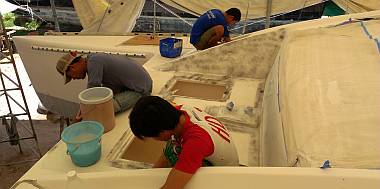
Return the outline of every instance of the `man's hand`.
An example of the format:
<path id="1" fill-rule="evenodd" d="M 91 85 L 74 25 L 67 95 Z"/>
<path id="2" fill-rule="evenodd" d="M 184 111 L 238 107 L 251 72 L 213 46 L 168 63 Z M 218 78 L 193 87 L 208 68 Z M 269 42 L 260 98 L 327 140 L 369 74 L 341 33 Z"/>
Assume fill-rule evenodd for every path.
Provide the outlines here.
<path id="1" fill-rule="evenodd" d="M 81 110 L 79 110 L 75 117 L 75 121 L 78 122 L 82 121 L 82 119 Z"/>
<path id="2" fill-rule="evenodd" d="M 173 167 L 169 174 L 165 183 L 161 188 L 162 189 L 180 189 L 184 187 L 191 178 L 193 174 L 186 173 L 178 170 L 174 168 Z M 169 163 L 164 154 L 162 153 L 160 157 L 156 162 L 153 167 L 154 168 L 162 168 L 169 167 Z"/>

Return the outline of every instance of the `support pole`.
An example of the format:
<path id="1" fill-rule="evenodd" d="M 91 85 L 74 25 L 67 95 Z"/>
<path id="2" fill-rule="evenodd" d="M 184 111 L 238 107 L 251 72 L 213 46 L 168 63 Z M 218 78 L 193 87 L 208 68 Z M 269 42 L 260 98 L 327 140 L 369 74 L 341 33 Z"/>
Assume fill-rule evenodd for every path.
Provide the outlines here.
<path id="1" fill-rule="evenodd" d="M 247 4 L 247 8 L 245 18 L 244 26 L 243 27 L 242 34 L 246 34 L 245 33 L 247 22 L 248 17 L 249 5 L 249 1 Z"/>
<path id="2" fill-rule="evenodd" d="M 53 17 L 55 25 L 55 30 L 56 32 L 60 32 L 60 30 L 57 16 L 56 12 L 56 8 L 55 5 L 54 0 L 50 0 L 51 7 L 52 9 Z"/>
<path id="3" fill-rule="evenodd" d="M 265 28 L 269 28 L 270 26 L 270 20 L 272 5 L 272 0 L 267 0 L 267 4 L 266 17 Z"/>
<path id="4" fill-rule="evenodd" d="M 154 6 L 153 7 L 154 11 L 154 15 L 153 30 L 153 38 L 155 38 L 156 34 L 156 0 L 152 1 L 154 2 Z"/>

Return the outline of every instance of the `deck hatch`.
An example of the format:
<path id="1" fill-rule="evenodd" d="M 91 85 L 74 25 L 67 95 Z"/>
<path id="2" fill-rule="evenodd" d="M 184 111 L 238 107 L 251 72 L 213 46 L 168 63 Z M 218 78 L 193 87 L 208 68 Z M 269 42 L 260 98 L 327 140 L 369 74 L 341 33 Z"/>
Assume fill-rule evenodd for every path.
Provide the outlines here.
<path id="1" fill-rule="evenodd" d="M 176 81 L 173 85 L 170 90 L 172 94 L 178 96 L 189 97 L 199 99 L 209 100 L 216 101 L 222 101 L 224 97 L 224 95 L 229 92 L 228 91 L 226 84 L 215 84 L 198 81 L 192 80 L 176 80 Z"/>

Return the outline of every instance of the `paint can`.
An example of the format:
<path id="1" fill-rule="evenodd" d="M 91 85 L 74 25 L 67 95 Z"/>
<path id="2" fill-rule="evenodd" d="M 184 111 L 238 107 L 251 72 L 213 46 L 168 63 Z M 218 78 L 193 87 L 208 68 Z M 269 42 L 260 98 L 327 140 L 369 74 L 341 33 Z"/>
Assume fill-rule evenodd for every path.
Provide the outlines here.
<path id="1" fill-rule="evenodd" d="M 83 91 L 79 94 L 80 106 L 82 120 L 95 121 L 99 122 L 103 125 L 104 129 L 104 133 L 105 133 L 113 129 L 115 125 L 115 120 L 113 102 L 113 94 L 112 90 L 106 87 L 95 87 L 93 88 L 89 88 Z"/>

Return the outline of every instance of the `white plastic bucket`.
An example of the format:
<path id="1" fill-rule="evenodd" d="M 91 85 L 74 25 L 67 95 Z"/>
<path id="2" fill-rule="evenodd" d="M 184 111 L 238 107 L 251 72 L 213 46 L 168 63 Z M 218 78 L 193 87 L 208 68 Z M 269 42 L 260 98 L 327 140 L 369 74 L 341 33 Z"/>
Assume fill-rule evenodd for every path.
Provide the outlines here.
<path id="1" fill-rule="evenodd" d="M 113 94 L 112 90 L 106 87 L 93 87 L 95 88 L 90 88 L 82 91 L 79 95 L 81 115 L 82 115 L 82 120 L 87 121 L 95 121 L 99 122 L 103 125 L 104 129 L 104 133 L 105 133 L 113 129 L 115 125 L 115 120 L 113 102 Z"/>

